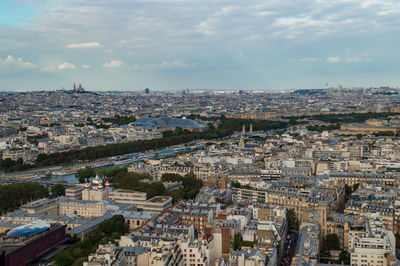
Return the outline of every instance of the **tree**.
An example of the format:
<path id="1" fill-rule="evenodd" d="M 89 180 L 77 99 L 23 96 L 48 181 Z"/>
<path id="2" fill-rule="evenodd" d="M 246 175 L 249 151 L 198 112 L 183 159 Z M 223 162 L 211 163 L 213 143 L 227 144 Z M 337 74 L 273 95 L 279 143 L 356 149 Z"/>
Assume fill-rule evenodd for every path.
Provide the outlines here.
<path id="1" fill-rule="evenodd" d="M 396 247 L 399 248 L 400 248 L 400 233 L 396 232 L 395 235 L 396 243 Z"/>
<path id="2" fill-rule="evenodd" d="M 377 136 L 395 136 L 395 133 L 391 131 L 384 131 L 382 132 L 378 132 L 373 135 Z"/>
<path id="3" fill-rule="evenodd" d="M 237 233 L 234 235 L 234 239 L 232 245 L 232 246 L 234 250 L 240 250 L 241 248 L 241 237 L 239 233 Z"/>
<path id="4" fill-rule="evenodd" d="M 82 266 L 84 262 L 87 262 L 88 260 L 88 258 L 86 257 L 83 257 L 76 259 L 72 265 L 73 266 Z"/>
<path id="5" fill-rule="evenodd" d="M 187 130 L 177 129 L 175 131 L 163 132 L 163 138 L 147 140 L 141 140 L 124 143 L 111 144 L 93 147 L 89 147 L 79 150 L 72 150 L 64 152 L 50 153 L 48 158 L 41 157 L 34 165 L 27 164 L 23 164 L 16 166 L 16 162 L 12 161 L 6 162 L 6 166 L 1 162 L 1 167 L 7 171 L 22 170 L 30 168 L 69 163 L 78 160 L 91 160 L 120 155 L 137 152 L 143 152 L 175 145 L 188 143 L 194 140 L 201 139 L 212 139 L 225 137 L 233 134 L 234 131 L 240 131 L 244 123 L 247 127 L 253 123 L 253 130 L 273 130 L 286 128 L 289 123 L 281 121 L 273 121 L 246 119 L 231 119 L 221 116 L 219 124 L 217 128 L 211 128 L 204 132 L 191 132 Z M 128 123 L 136 119 L 133 117 L 127 117 L 117 116 L 109 120 L 110 125 L 95 124 L 96 127 L 108 128 L 114 122 L 121 124 Z M 78 177 L 80 182 L 84 182 L 88 179 L 84 176 Z M 41 135 L 37 136 L 32 136 L 33 140 L 41 139 Z"/>
<path id="6" fill-rule="evenodd" d="M 120 125 L 125 125 L 136 121 L 136 118 L 133 116 L 125 116 L 115 115 L 114 117 L 108 118 L 103 118 L 103 121 L 107 123 L 110 123 Z"/>
<path id="7" fill-rule="evenodd" d="M 174 130 L 174 134 L 177 136 L 179 136 L 183 134 L 183 129 L 180 127 L 176 127 Z"/>
<path id="8" fill-rule="evenodd" d="M 254 242 L 250 241 L 241 241 L 241 246 L 254 248 Z"/>
<path id="9" fill-rule="evenodd" d="M 150 198 L 161 195 L 167 195 L 167 191 L 165 187 L 162 182 L 155 182 L 151 183 L 141 182 L 141 186 L 143 186 L 139 188 L 139 191 L 142 191 L 147 192 L 148 197 Z"/>
<path id="10" fill-rule="evenodd" d="M 348 199 L 350 197 L 352 193 L 352 189 L 349 185 L 345 184 L 345 194 Z"/>
<path id="11" fill-rule="evenodd" d="M 213 123 L 207 123 L 207 125 L 210 131 L 211 130 L 215 130 L 215 127 Z"/>
<path id="12" fill-rule="evenodd" d="M 112 235 L 112 239 L 117 239 L 121 237 L 121 235 L 117 232 L 113 232 Z"/>
<path id="13" fill-rule="evenodd" d="M 17 166 L 19 164 L 23 164 L 23 159 L 22 158 L 18 158 L 16 162 Z"/>
<path id="14" fill-rule="evenodd" d="M 73 264 L 74 260 L 72 256 L 68 251 L 64 250 L 60 250 L 56 252 L 55 259 L 55 264 L 58 266 L 69 266 Z"/>
<path id="15" fill-rule="evenodd" d="M 43 198 L 48 196 L 48 191 L 46 187 L 37 183 L 17 183 L 19 184 L 14 184 L 0 185 L 0 213 L 11 211 L 17 209 L 22 205 L 28 202 L 38 199 Z"/>
<path id="16" fill-rule="evenodd" d="M 235 181 L 231 181 L 231 187 L 236 188 L 241 188 L 241 187 L 240 183 Z"/>
<path id="17" fill-rule="evenodd" d="M 295 230 L 295 231 L 299 230 L 299 221 L 296 214 L 294 209 L 288 209 L 287 211 L 288 229 L 291 231 Z"/>
<path id="18" fill-rule="evenodd" d="M 353 192 L 357 190 L 360 184 L 356 183 L 358 184 L 354 184 L 352 188 L 353 190 Z"/>
<path id="19" fill-rule="evenodd" d="M 78 266 L 83 264 L 83 262 L 87 261 L 88 255 L 95 252 L 100 244 L 105 244 L 113 240 L 117 235 L 120 236 L 128 232 L 129 228 L 128 224 L 126 224 L 123 215 L 116 215 L 111 218 L 102 222 L 98 228 L 93 230 L 85 239 L 79 240 L 73 237 L 73 243 L 71 247 L 66 250 L 61 250 L 56 253 L 55 260 L 55 264 L 63 266 L 68 265 Z"/>
<path id="20" fill-rule="evenodd" d="M 173 198 L 174 202 L 178 201 L 182 199 L 186 199 L 186 200 L 195 198 L 200 189 L 203 185 L 203 184 L 202 180 L 198 179 L 195 174 L 192 172 L 190 173 L 189 173 L 184 176 L 182 176 L 178 174 L 170 173 L 166 173 L 162 175 L 161 180 L 164 182 L 168 181 L 173 182 L 182 182 L 184 188 L 171 191 L 169 194 Z"/>
<path id="21" fill-rule="evenodd" d="M 51 189 L 51 195 L 53 198 L 61 196 L 64 196 L 65 194 L 65 189 L 64 185 L 60 184 L 58 184 L 54 185 Z"/>
<path id="22" fill-rule="evenodd" d="M 82 183 L 87 182 L 90 178 L 95 177 L 96 173 L 96 172 L 92 167 L 86 166 L 85 168 L 78 170 L 77 175 L 76 173 L 76 178 L 78 178 L 80 183 Z"/>
<path id="23" fill-rule="evenodd" d="M 164 173 L 163 175 L 162 173 L 161 180 L 164 182 L 168 182 L 183 181 L 183 176 L 178 174 L 172 173 Z"/>
<path id="24" fill-rule="evenodd" d="M 100 228 L 102 232 L 106 234 L 111 236 L 114 233 L 120 234 L 121 235 L 128 232 L 129 229 L 127 224 L 126 224 L 123 216 L 121 215 L 115 215 L 110 219 L 106 220 L 100 224 Z"/>
<path id="25" fill-rule="evenodd" d="M 170 192 L 170 196 L 173 198 L 174 202 L 178 202 L 178 201 L 186 199 L 185 198 L 185 193 L 184 189 L 175 189 Z"/>
<path id="26" fill-rule="evenodd" d="M 42 153 L 38 155 L 36 159 L 36 163 L 40 163 L 49 158 L 49 155 L 44 153 Z"/>
<path id="27" fill-rule="evenodd" d="M 346 265 L 350 265 L 350 255 L 348 251 L 343 250 L 340 254 L 339 257 L 339 261 Z"/>
<path id="28" fill-rule="evenodd" d="M 325 238 L 323 240 L 323 249 L 328 251 L 333 250 L 339 250 L 340 248 L 340 242 L 338 236 L 335 234 L 327 234 Z"/>

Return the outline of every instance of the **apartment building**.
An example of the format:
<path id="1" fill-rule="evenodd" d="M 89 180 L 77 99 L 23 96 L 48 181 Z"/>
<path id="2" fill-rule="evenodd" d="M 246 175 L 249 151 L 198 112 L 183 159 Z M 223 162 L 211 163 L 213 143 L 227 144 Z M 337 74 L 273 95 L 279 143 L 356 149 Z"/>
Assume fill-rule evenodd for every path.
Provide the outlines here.
<path id="1" fill-rule="evenodd" d="M 263 190 L 236 188 L 232 188 L 233 192 L 233 199 L 236 201 L 246 200 L 244 201 L 261 202 L 270 205 L 274 205 L 284 207 L 288 209 L 294 209 L 300 221 L 309 221 L 310 213 L 315 212 L 318 212 L 319 222 L 323 235 L 326 235 L 327 216 L 332 212 L 343 206 L 345 198 L 344 183 L 338 183 L 323 185 L 324 184 L 314 187 L 294 187 L 291 183 L 281 184 L 276 183 L 271 185 L 267 190 Z"/>
<path id="2" fill-rule="evenodd" d="M 382 221 L 378 215 L 370 215 L 366 221 L 366 229 L 360 231 L 350 230 L 349 235 L 349 242 L 348 246 L 351 258 L 351 265 L 358 266 L 369 266 L 390 265 L 390 262 L 396 262 L 396 244 L 393 232 L 384 228 Z"/>
<path id="3" fill-rule="evenodd" d="M 292 266 L 303 265 L 316 265 L 319 261 L 320 243 L 321 237 L 321 233 L 319 225 L 311 223 L 309 223 L 302 226 L 298 240 L 298 243 L 296 249 L 295 255 L 293 259 L 291 264 Z"/>
<path id="4" fill-rule="evenodd" d="M 327 177 L 329 180 L 340 181 L 345 183 L 350 186 L 357 184 L 370 183 L 374 183 L 378 182 L 385 185 L 393 185 L 395 181 L 395 177 L 394 175 L 390 173 L 380 174 L 375 173 L 357 172 L 331 172 Z"/>

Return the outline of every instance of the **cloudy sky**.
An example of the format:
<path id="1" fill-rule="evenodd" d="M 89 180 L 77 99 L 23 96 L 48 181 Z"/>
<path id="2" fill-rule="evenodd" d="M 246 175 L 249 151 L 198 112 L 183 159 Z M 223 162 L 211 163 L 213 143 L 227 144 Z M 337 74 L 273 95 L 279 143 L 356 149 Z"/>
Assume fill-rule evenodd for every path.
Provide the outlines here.
<path id="1" fill-rule="evenodd" d="M 0 0 L 0 90 L 27 90 L 71 88 L 74 81 L 91 90 L 103 90 L 124 89 L 141 90 L 145 87 L 168 90 L 188 88 L 199 89 L 268 89 L 323 88 L 326 83 L 333 86 L 340 84 L 346 87 L 357 86 L 400 86 L 400 2 L 396 0 L 227 0 Z"/>

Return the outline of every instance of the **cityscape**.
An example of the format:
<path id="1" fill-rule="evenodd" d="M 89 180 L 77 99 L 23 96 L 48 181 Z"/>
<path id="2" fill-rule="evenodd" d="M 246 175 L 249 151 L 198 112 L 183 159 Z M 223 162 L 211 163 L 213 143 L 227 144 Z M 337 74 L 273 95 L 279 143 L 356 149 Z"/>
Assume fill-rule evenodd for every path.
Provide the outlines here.
<path id="1" fill-rule="evenodd" d="M 117 0 L 113 1 L 67 0 L 5 0 L 0 3 L 0 266 L 290 266 L 399 266 L 400 262 L 400 97 L 398 47 L 400 5 L 396 1 L 352 0 L 328 1 L 241 1 Z"/>

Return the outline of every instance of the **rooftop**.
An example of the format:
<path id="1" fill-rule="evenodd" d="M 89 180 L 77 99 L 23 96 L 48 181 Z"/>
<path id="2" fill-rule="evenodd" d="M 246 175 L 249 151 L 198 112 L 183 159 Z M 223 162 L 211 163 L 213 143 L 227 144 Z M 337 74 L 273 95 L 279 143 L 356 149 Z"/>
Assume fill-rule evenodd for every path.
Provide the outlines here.
<path id="1" fill-rule="evenodd" d="M 142 194 L 146 194 L 147 196 L 147 193 L 143 192 L 137 191 L 126 189 L 117 189 L 116 192 L 125 193 L 129 193 Z"/>
<path id="2" fill-rule="evenodd" d="M 148 200 L 148 202 L 152 202 L 156 203 L 165 202 L 171 199 L 171 197 L 165 196 L 158 196 L 154 197 Z"/>

